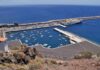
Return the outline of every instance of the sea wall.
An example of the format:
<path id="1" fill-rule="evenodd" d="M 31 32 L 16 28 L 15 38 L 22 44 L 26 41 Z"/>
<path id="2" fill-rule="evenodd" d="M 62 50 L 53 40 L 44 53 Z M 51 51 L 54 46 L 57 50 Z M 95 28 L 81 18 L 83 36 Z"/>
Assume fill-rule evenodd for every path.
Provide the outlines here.
<path id="1" fill-rule="evenodd" d="M 50 27 L 54 26 L 67 25 L 76 24 L 81 22 L 85 20 L 89 20 L 100 19 L 100 16 L 91 16 L 89 17 L 82 17 L 74 18 L 64 19 L 52 20 L 44 22 L 40 22 L 28 23 L 20 24 L 16 23 L 12 24 L 5 24 L 7 25 L 1 24 L 0 27 L 0 37 L 2 34 L 2 32 L 17 31 L 31 29 L 39 28 Z"/>
<path id="2" fill-rule="evenodd" d="M 9 24 L 3 27 L 1 27 L 1 31 L 2 30 L 6 32 L 13 31 L 25 30 L 29 29 L 42 28 L 46 27 L 59 26 L 62 24 L 62 25 L 66 25 L 73 24 L 80 23 L 81 21 L 77 19 L 72 19 L 74 20 L 71 19 L 67 20 L 69 19 L 65 20 L 67 19 L 63 20 L 64 19 L 60 20 L 54 20 L 46 22 L 40 22 L 34 23 L 20 24 L 16 25 L 12 24 L 13 25 L 10 24 L 9 26 Z"/>

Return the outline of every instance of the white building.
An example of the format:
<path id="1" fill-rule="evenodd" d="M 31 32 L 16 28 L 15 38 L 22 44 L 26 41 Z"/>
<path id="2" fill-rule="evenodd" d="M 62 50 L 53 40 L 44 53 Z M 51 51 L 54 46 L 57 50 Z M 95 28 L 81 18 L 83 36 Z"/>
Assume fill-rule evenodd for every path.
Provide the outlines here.
<path id="1" fill-rule="evenodd" d="M 9 52 L 8 45 L 6 40 L 8 39 L 1 37 L 0 38 L 0 52 Z"/>

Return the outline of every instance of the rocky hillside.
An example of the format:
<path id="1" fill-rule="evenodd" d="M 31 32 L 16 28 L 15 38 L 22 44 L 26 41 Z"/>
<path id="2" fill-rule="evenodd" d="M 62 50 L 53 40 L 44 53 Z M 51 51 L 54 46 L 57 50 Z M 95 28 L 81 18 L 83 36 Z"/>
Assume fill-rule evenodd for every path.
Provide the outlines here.
<path id="1" fill-rule="evenodd" d="M 99 56 L 100 56 L 98 53 L 98 57 L 93 55 L 91 52 L 81 52 L 81 53 L 76 55 L 74 58 L 67 60 L 61 60 L 48 58 L 42 57 L 41 53 L 39 53 L 39 52 L 36 48 L 28 47 L 23 45 L 19 48 L 13 48 L 15 49 L 10 52 L 0 53 L 0 70 L 100 70 L 100 60 Z"/>
<path id="2" fill-rule="evenodd" d="M 100 60 L 96 59 L 74 59 L 65 61 L 57 60 L 49 59 L 45 59 L 37 57 L 36 59 L 32 61 L 28 64 L 23 65 L 25 64 L 18 64 L 10 63 L 6 63 L 0 64 L 0 70 L 100 70 Z"/>

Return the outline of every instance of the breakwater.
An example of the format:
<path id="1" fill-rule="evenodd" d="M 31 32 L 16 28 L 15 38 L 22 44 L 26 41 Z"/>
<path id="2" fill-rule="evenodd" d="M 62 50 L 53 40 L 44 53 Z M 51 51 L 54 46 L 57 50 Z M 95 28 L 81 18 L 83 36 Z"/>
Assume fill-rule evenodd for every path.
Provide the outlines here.
<path id="1" fill-rule="evenodd" d="M 57 26 L 66 25 L 79 23 L 82 22 L 78 19 L 64 19 L 60 20 L 55 20 L 44 22 L 33 23 L 23 24 L 13 25 L 15 24 L 9 24 L 5 26 L 0 28 L 2 30 L 6 32 L 13 31 L 25 30 L 30 29 L 41 28 L 48 27 Z"/>
<path id="2" fill-rule="evenodd" d="M 45 22 L 38 22 L 23 24 L 16 24 L 18 23 L 10 24 L 5 24 L 7 25 L 1 24 L 0 27 L 0 36 L 4 36 L 5 38 L 5 33 L 8 32 L 13 31 L 17 31 L 31 29 L 39 28 L 50 27 L 56 26 L 60 26 L 64 25 L 62 26 L 66 25 L 77 24 L 87 20 L 91 20 L 100 19 L 100 16 L 91 16 L 89 17 L 83 17 L 73 18 L 65 19 L 53 20 Z"/>

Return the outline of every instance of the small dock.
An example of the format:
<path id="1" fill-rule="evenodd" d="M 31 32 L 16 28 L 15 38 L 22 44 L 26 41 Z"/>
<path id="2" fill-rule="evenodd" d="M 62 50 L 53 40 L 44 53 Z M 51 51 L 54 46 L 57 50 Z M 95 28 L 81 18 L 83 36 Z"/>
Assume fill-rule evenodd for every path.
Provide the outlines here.
<path id="1" fill-rule="evenodd" d="M 67 37 L 68 37 L 71 43 L 73 44 L 83 42 L 84 40 L 78 36 L 67 31 L 62 30 L 58 28 L 55 28 L 53 29 L 63 34 Z"/>
<path id="2" fill-rule="evenodd" d="M 68 27 L 62 24 L 60 24 L 60 26 L 66 28 L 64 27 Z"/>

